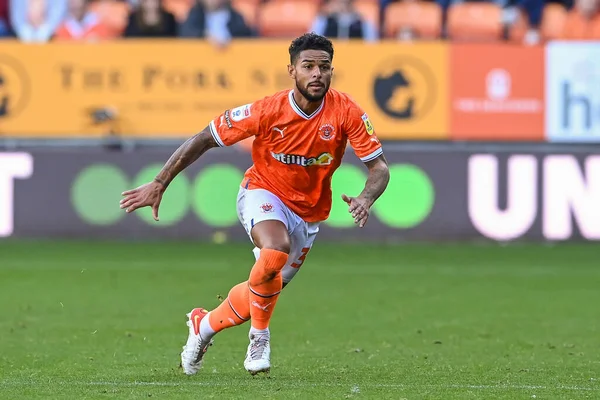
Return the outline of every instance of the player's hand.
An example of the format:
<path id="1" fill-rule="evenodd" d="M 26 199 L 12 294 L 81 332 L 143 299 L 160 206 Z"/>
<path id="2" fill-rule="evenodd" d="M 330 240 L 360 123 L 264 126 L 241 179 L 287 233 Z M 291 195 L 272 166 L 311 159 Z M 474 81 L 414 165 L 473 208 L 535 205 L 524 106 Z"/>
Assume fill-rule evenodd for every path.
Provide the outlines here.
<path id="1" fill-rule="evenodd" d="M 127 213 L 132 212 L 139 208 L 150 206 L 152 207 L 153 217 L 156 221 L 159 221 L 158 212 L 164 189 L 163 185 L 158 182 L 154 181 L 143 185 L 135 189 L 129 190 L 122 193 L 123 198 L 120 202 L 120 208 L 125 209 Z"/>
<path id="2" fill-rule="evenodd" d="M 364 227 L 368 219 L 370 211 L 370 207 L 367 200 L 363 198 L 359 197 L 349 197 L 342 193 L 342 198 L 349 206 L 349 211 L 354 219 L 356 224 L 358 224 L 360 228 Z"/>

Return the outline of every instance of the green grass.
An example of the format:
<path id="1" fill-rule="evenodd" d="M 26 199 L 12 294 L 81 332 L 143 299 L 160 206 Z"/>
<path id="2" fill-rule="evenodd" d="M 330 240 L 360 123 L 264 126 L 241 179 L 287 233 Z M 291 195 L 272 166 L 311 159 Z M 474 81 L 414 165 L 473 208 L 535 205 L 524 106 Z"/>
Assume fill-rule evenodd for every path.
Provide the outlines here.
<path id="1" fill-rule="evenodd" d="M 188 378 L 178 367 L 180 350 L 187 336 L 185 313 L 195 306 L 214 308 L 232 285 L 246 279 L 253 260 L 249 244 L 225 245 L 158 243 L 22 242 L 0 241 L 0 398 L 5 399 L 193 399 L 533 399 L 600 399 L 600 247 L 595 245 L 564 245 L 554 246 L 412 245 L 396 246 L 340 245 L 318 242 L 299 273 L 280 298 L 272 323 L 272 369 L 270 378 L 249 376 L 243 368 L 248 325 L 221 332 L 206 356 L 205 368 L 198 375 Z"/>

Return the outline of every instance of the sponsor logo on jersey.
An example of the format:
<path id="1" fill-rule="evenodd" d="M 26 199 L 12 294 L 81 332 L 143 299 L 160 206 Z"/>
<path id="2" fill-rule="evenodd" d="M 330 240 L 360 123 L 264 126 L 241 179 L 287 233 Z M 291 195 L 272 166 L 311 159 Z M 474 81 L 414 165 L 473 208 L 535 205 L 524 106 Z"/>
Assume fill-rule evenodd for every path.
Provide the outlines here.
<path id="1" fill-rule="evenodd" d="M 248 104 L 232 109 L 231 114 L 231 119 L 236 122 L 238 122 L 251 116 L 251 104 Z"/>
<path id="2" fill-rule="evenodd" d="M 334 158 L 330 153 L 323 153 L 316 157 L 308 157 L 300 155 L 289 154 L 281 153 L 277 153 L 271 152 L 273 158 L 282 163 L 288 165 L 298 165 L 303 167 L 318 166 L 324 166 L 331 165 Z"/>
<path id="3" fill-rule="evenodd" d="M 366 112 L 361 117 L 365 126 L 366 130 L 369 135 L 373 135 L 374 131 L 373 125 L 372 124 Z"/>
<path id="4" fill-rule="evenodd" d="M 332 125 L 328 124 L 325 124 L 319 128 L 319 133 L 321 138 L 324 140 L 328 141 L 334 138 L 335 134 L 334 133 L 335 129 Z"/>

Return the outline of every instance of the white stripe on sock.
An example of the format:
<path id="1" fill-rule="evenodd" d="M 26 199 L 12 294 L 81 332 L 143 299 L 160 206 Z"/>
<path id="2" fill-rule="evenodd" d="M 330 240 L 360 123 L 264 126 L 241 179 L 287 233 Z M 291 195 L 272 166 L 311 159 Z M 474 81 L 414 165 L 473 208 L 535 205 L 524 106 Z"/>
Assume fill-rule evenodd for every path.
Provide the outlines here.
<path id="1" fill-rule="evenodd" d="M 204 316 L 200 322 L 200 336 L 205 340 L 210 340 L 216 333 L 211 326 L 209 322 L 209 318 L 210 312 L 208 314 Z"/>

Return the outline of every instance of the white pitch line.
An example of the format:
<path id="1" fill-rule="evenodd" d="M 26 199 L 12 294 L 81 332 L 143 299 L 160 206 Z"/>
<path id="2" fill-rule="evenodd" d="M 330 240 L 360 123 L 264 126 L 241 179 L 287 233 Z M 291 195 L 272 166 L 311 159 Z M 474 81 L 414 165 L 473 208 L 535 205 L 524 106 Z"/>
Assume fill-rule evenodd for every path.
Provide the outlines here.
<path id="1" fill-rule="evenodd" d="M 444 384 L 436 385 L 432 384 L 428 385 L 393 384 L 365 383 L 360 384 L 340 383 L 319 383 L 312 384 L 308 383 L 292 382 L 270 381 L 274 386 L 293 388 L 326 387 L 344 387 L 375 388 L 410 389 L 429 389 L 433 388 L 442 389 L 466 389 L 489 390 L 557 390 L 582 391 L 600 391 L 600 387 L 589 387 L 558 385 L 560 386 L 524 385 L 471 385 L 465 384 L 443 385 Z M 247 387 L 249 382 L 228 383 L 212 382 L 121 382 L 95 381 L 91 382 L 81 381 L 68 381 L 60 382 L 52 381 L 52 384 L 65 385 L 88 386 L 140 387 L 147 386 L 172 387 L 198 386 L 211 387 Z M 0 386 L 28 386 L 34 384 L 46 384 L 50 382 L 22 381 L 0 381 Z M 264 384 L 269 381 L 258 381 Z"/>

